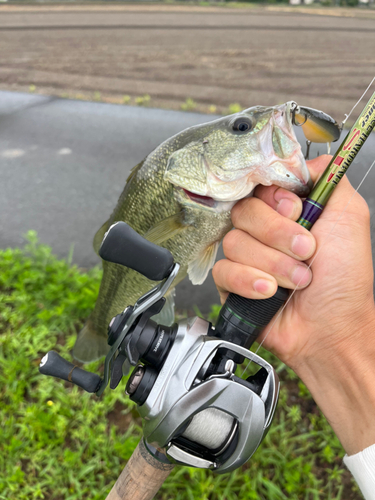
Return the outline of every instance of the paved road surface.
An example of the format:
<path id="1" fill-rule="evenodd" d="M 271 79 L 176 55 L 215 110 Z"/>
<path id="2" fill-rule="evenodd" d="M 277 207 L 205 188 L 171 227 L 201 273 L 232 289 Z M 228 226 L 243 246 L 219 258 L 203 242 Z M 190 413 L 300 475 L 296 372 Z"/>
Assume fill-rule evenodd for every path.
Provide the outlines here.
<path id="1" fill-rule="evenodd" d="M 22 235 L 29 229 L 36 229 L 41 241 L 50 245 L 59 256 L 66 257 L 72 244 L 74 248 L 73 261 L 83 267 L 90 267 L 99 261 L 92 248 L 93 235 L 110 214 L 116 203 L 131 168 L 144 158 L 150 151 L 166 138 L 185 128 L 215 118 L 207 115 L 75 101 L 9 92 L 0 92 L 0 248 L 21 246 L 24 241 Z M 194 287 L 187 281 L 178 286 L 177 306 L 189 308 L 198 303 L 203 312 L 208 311 L 210 303 L 217 302 L 217 294 L 211 278 L 202 287 Z M 375 157 L 375 138 L 373 135 L 367 142 L 349 173 L 352 183 L 356 186 Z M 369 203 L 371 210 L 375 212 L 375 168 L 361 190 Z"/>

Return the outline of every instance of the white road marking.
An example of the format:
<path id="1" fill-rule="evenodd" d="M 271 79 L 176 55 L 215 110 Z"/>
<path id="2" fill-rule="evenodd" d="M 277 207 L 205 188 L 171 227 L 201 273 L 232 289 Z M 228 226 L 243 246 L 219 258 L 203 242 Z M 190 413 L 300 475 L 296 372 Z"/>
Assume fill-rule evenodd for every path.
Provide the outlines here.
<path id="1" fill-rule="evenodd" d="M 0 153 L 3 158 L 9 158 L 9 159 L 13 158 L 17 158 L 23 156 L 25 153 L 25 151 L 21 149 L 6 149 Z"/>
<path id="2" fill-rule="evenodd" d="M 58 151 L 59 156 L 60 155 L 68 155 L 72 153 L 72 150 L 68 148 L 63 148 Z"/>

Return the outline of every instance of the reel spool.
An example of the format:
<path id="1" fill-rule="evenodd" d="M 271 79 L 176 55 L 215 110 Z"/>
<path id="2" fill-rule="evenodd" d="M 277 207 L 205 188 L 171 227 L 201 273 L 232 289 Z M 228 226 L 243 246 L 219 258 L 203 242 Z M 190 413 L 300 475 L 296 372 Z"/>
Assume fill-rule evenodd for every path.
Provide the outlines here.
<path id="1" fill-rule="evenodd" d="M 214 331 L 208 322 L 198 317 L 180 323 L 173 345 L 145 402 L 137 408 L 144 421 L 144 434 L 146 445 L 151 453 L 155 454 L 154 449 L 165 449 L 166 456 L 169 461 L 202 468 L 208 468 L 223 473 L 235 469 L 247 461 L 256 450 L 270 425 L 277 403 L 279 388 L 278 378 L 271 365 L 255 354 L 244 348 L 211 336 Z M 228 358 L 228 354 L 236 355 L 255 364 L 259 369 L 255 375 L 244 380 L 235 375 L 236 363 L 230 359 L 226 359 L 224 371 L 211 373 L 219 356 Z M 128 384 L 132 384 L 131 378 Z"/>

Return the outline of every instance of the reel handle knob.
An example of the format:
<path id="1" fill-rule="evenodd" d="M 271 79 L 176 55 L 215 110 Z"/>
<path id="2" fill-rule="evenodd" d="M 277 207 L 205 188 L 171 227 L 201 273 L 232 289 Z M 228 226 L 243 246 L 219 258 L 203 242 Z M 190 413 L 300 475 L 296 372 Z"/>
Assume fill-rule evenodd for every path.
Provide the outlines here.
<path id="1" fill-rule="evenodd" d="M 63 358 L 55 351 L 49 351 L 43 358 L 39 366 L 39 372 L 45 375 L 51 376 L 65 380 L 75 384 L 90 393 L 95 393 L 99 388 L 102 380 L 99 375 L 84 370 L 69 362 Z"/>
<path id="2" fill-rule="evenodd" d="M 119 264 L 130 268 L 140 273 L 150 280 L 157 281 L 161 281 L 169 275 L 174 262 L 173 256 L 168 250 L 148 241 L 140 235 L 128 225 L 124 222 L 120 221 L 112 225 L 107 232 L 100 247 L 99 254 L 102 259 L 106 261 Z"/>

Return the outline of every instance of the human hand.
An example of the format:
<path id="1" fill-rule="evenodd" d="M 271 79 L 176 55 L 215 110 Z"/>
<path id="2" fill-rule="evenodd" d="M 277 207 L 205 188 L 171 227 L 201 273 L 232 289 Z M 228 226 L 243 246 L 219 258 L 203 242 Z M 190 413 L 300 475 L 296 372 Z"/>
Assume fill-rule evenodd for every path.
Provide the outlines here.
<path id="1" fill-rule="evenodd" d="M 297 290 L 281 314 L 277 317 L 263 345 L 291 367 L 305 382 L 342 441 L 348 452 L 358 452 L 358 439 L 348 441 L 344 435 L 348 429 L 348 423 L 336 424 L 341 417 L 332 412 L 332 404 L 325 406 L 327 399 L 342 407 L 352 406 L 354 394 L 358 388 L 352 387 L 353 394 L 348 390 L 346 401 L 340 400 L 342 394 L 337 391 L 340 378 L 351 377 L 362 381 L 365 372 L 373 371 L 375 351 L 375 319 L 369 209 L 360 194 L 355 194 L 343 214 L 344 208 L 355 191 L 345 176 L 336 188 L 322 214 L 310 232 L 296 223 L 302 208 L 301 200 L 295 195 L 275 186 L 268 187 L 258 186 L 253 198 L 242 200 L 235 205 L 232 211 L 232 219 L 235 229 L 224 238 L 223 247 L 227 259 L 216 263 L 213 270 L 213 275 L 223 302 L 230 291 L 249 298 L 264 298 L 274 295 L 277 285 L 292 289 L 299 283 Z M 323 156 L 308 162 L 312 177 L 315 181 L 326 167 L 330 157 Z M 269 281 L 270 285 L 267 290 L 260 279 Z M 374 399 L 373 412 L 375 409 L 375 394 L 368 398 Z M 312 263 L 311 270 L 307 269 L 306 263 Z M 317 248 L 316 259 L 311 260 Z"/>
<path id="2" fill-rule="evenodd" d="M 354 326 L 365 321 L 367 316 L 374 314 L 373 289 L 373 278 L 369 211 L 365 200 L 357 193 L 351 201 L 343 215 L 342 212 L 354 190 L 345 176 L 334 192 L 326 208 L 310 232 L 295 222 L 301 213 L 302 202 L 296 195 L 281 188 L 258 186 L 254 197 L 242 200 L 235 205 L 232 211 L 232 220 L 236 229 L 227 234 L 223 242 L 224 253 L 228 260 L 216 262 L 212 272 L 223 302 L 229 291 L 250 298 L 264 298 L 272 296 L 276 291 L 277 285 L 297 290 L 283 312 L 277 319 L 264 343 L 265 348 L 273 351 L 283 361 L 294 368 L 307 353 L 331 344 L 333 336 L 335 341 L 351 340 Z M 325 155 L 307 162 L 314 182 L 324 170 L 330 158 Z M 260 279 L 266 279 L 270 285 L 268 290 L 262 289 L 262 284 L 256 283 Z M 310 263 L 317 247 L 319 250 L 310 271 L 304 261 Z M 336 221 L 336 226 L 329 236 Z"/>

